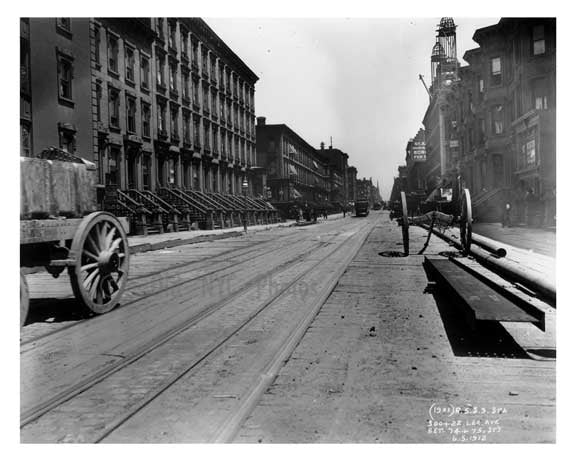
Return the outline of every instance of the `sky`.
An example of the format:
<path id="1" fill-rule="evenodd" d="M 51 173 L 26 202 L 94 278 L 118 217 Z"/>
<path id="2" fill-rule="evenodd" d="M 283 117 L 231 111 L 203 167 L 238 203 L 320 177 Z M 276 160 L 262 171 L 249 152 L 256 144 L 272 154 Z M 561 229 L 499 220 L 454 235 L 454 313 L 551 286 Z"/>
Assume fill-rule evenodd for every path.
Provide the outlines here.
<path id="1" fill-rule="evenodd" d="M 384 200 L 388 199 L 398 166 L 404 164 L 406 142 L 420 129 L 428 101 L 427 92 L 418 77 L 422 73 L 428 86 L 430 82 L 430 54 L 435 41 L 436 27 L 441 18 L 273 18 L 226 18 L 202 17 L 208 24 L 247 65 L 259 78 L 255 91 L 256 116 L 266 116 L 266 123 L 287 125 L 316 149 L 323 142 L 337 148 L 349 154 L 349 164 L 358 167 L 358 177 L 372 178 L 374 184 L 378 183 Z M 457 50 L 460 61 L 467 50 L 478 46 L 471 38 L 476 29 L 497 23 L 499 18 L 455 18 L 457 29 Z"/>

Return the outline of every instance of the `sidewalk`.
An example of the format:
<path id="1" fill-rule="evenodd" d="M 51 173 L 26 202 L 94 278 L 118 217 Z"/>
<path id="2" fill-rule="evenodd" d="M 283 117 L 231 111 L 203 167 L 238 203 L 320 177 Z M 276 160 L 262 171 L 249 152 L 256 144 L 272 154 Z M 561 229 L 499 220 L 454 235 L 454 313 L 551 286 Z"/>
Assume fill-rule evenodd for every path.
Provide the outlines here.
<path id="1" fill-rule="evenodd" d="M 211 241 L 239 236 L 244 234 L 244 230 L 243 226 L 229 228 L 209 230 L 198 230 L 157 234 L 147 235 L 137 235 L 128 237 L 129 245 L 131 254 L 139 253 L 177 246 L 181 245 Z M 258 225 L 249 226 L 246 232 L 251 233 L 277 228 L 295 226 L 296 220 L 286 220 L 285 222 L 272 224 Z M 341 214 L 328 215 L 328 220 L 343 219 Z M 318 223 L 324 222 L 324 219 L 318 219 Z"/>
<path id="2" fill-rule="evenodd" d="M 473 223 L 473 232 L 475 233 L 512 246 L 537 253 L 554 258 L 556 257 L 556 233 L 549 230 L 522 226 L 504 227 L 499 223 Z"/>

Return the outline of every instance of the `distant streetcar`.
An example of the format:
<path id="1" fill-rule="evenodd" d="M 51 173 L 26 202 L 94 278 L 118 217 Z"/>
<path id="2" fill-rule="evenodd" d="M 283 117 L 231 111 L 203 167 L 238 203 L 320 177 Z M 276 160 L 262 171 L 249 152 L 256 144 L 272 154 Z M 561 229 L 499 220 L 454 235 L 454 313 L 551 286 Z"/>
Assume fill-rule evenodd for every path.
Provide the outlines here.
<path id="1" fill-rule="evenodd" d="M 366 200 L 357 200 L 355 203 L 355 214 L 357 217 L 364 216 L 368 216 L 369 212 L 369 202 Z"/>

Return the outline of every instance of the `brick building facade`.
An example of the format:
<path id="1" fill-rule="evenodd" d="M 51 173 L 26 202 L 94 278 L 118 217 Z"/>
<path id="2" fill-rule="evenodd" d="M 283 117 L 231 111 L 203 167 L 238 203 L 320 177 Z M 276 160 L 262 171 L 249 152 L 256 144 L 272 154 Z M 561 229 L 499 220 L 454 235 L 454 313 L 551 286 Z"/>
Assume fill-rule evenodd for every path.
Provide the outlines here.
<path id="1" fill-rule="evenodd" d="M 271 203 L 285 212 L 293 205 L 306 203 L 319 208 L 330 207 L 330 174 L 329 165 L 318 156 L 316 149 L 309 144 L 287 125 L 283 124 L 267 124 L 265 117 L 259 117 L 256 129 L 258 164 L 262 166 L 265 172 L 266 187 L 269 188 Z"/>
<path id="2" fill-rule="evenodd" d="M 430 89 L 430 102 L 423 120 L 426 133 L 426 161 L 424 167 L 427 193 L 431 193 L 445 178 L 458 176 L 471 191 L 475 220 L 500 221 L 506 202 L 512 205 L 513 223 L 537 226 L 554 226 L 556 210 L 556 26 L 554 18 L 503 18 L 497 24 L 476 30 L 473 38 L 480 46 L 463 54 L 467 65 L 461 66 L 457 61 L 443 70 L 441 64 L 435 68 L 433 64 L 445 62 L 447 55 L 438 38 L 432 54 L 433 80 Z M 406 178 L 400 178 L 410 190 L 416 186 L 410 166 Z"/>

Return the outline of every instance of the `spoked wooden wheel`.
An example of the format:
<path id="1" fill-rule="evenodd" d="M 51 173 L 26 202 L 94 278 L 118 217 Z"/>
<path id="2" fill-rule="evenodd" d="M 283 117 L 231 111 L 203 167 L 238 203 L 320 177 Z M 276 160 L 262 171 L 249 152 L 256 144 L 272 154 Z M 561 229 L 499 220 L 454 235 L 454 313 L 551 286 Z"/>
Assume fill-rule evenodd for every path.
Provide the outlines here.
<path id="1" fill-rule="evenodd" d="M 409 225 L 408 220 L 407 203 L 405 191 L 401 191 L 402 216 L 402 235 L 403 239 L 404 255 L 408 257 L 409 251 Z"/>
<path id="2" fill-rule="evenodd" d="M 74 265 L 68 268 L 72 287 L 77 300 L 81 302 L 84 307 L 97 314 L 106 313 L 115 307 L 122 295 L 128 277 L 129 263 L 129 253 L 128 242 L 125 231 L 120 223 L 113 215 L 103 212 L 95 212 L 84 218 L 76 232 L 71 246 L 71 255 L 76 261 Z"/>
<path id="3" fill-rule="evenodd" d="M 464 187 L 461 199 L 460 226 L 460 238 L 463 254 L 466 255 L 469 253 L 472 239 L 472 211 L 470 191 Z"/>
<path id="4" fill-rule="evenodd" d="M 29 292 L 26 278 L 21 269 L 20 271 L 20 326 L 22 327 L 27 319 L 29 308 Z"/>

